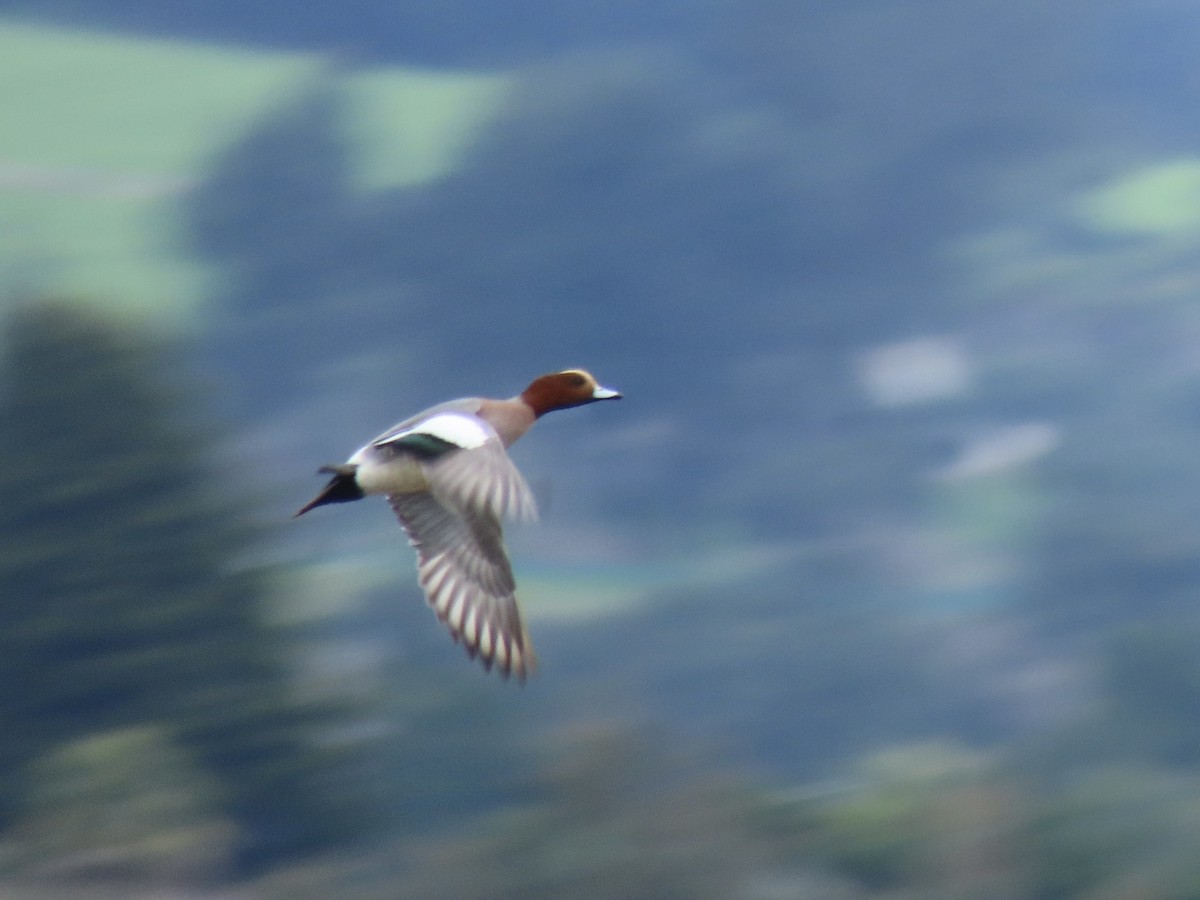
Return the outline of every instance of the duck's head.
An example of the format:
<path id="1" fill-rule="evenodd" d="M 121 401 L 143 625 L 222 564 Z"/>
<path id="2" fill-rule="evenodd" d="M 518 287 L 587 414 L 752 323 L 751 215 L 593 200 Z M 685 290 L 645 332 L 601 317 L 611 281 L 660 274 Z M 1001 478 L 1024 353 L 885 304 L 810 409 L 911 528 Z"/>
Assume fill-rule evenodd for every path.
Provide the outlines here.
<path id="1" fill-rule="evenodd" d="M 591 374 L 581 369 L 569 369 L 539 376 L 522 392 L 521 399 L 539 416 L 551 411 L 583 405 L 602 400 L 619 399 L 622 395 L 617 391 L 600 386 Z"/>

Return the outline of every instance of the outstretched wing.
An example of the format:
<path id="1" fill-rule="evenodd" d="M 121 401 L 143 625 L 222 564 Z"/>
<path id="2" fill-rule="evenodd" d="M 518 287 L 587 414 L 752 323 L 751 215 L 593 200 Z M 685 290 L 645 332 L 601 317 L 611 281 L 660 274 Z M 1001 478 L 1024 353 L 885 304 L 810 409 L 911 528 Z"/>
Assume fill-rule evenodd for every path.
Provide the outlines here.
<path id="1" fill-rule="evenodd" d="M 431 607 L 472 657 L 479 656 L 487 670 L 495 665 L 504 676 L 514 674 L 522 681 L 537 665 L 531 642 L 523 626 L 515 596 L 515 583 L 511 567 L 504 550 L 499 517 L 490 510 L 501 503 L 494 494 L 477 495 L 476 489 L 465 485 L 448 493 L 476 498 L 479 502 L 469 507 L 446 503 L 435 494 L 423 492 L 388 495 L 388 499 L 418 554 L 419 582 Z"/>
<path id="2" fill-rule="evenodd" d="M 373 441 L 369 446 L 377 455 L 407 454 L 421 461 L 429 489 L 444 504 L 469 513 L 480 514 L 498 519 L 509 518 L 528 520 L 536 518 L 536 504 L 527 485 L 508 455 L 497 433 L 487 422 L 472 414 L 451 409 L 437 413 L 407 426 L 403 423 Z"/>

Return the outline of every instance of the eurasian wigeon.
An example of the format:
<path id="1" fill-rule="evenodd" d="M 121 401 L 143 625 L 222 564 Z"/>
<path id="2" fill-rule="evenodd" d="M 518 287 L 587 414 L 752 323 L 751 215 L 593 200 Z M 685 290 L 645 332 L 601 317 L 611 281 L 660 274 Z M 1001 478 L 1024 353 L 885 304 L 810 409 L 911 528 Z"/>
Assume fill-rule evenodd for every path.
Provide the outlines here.
<path id="1" fill-rule="evenodd" d="M 345 464 L 321 467 L 320 471 L 333 476 L 317 497 L 299 510 L 296 517 L 320 505 L 357 500 L 371 494 L 385 494 L 418 555 L 419 582 L 431 607 L 472 659 L 478 656 L 488 671 L 494 665 L 506 677 L 512 673 L 522 680 L 535 669 L 536 659 L 516 602 L 513 572 L 503 544 L 501 520 L 506 517 L 529 520 L 537 517 L 531 491 L 505 451 L 546 412 L 622 397 L 619 392 L 600 386 L 589 372 L 572 369 L 539 376 L 519 395 L 510 399 L 466 398 L 439 404 L 395 425 L 352 455 Z"/>

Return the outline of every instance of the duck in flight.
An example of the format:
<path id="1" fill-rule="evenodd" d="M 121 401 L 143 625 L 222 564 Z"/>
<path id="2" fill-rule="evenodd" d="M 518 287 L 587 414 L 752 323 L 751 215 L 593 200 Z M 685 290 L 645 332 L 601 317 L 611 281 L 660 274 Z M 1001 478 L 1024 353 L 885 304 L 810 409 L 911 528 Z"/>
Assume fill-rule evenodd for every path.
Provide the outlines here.
<path id="1" fill-rule="evenodd" d="M 504 547 L 501 521 L 506 518 L 529 520 L 536 518 L 536 506 L 531 491 L 505 451 L 545 413 L 621 397 L 621 393 L 599 385 L 591 374 L 581 369 L 570 369 L 536 377 L 522 393 L 510 399 L 464 398 L 436 405 L 395 425 L 354 453 L 344 464 L 321 467 L 331 478 L 319 494 L 294 515 L 299 516 L 318 506 L 356 500 L 375 493 L 385 495 L 418 555 L 418 580 L 430 606 L 471 658 L 478 657 L 488 671 L 494 666 L 505 678 L 513 674 L 521 681 L 536 668 L 536 658 L 515 598 L 515 579 Z"/>

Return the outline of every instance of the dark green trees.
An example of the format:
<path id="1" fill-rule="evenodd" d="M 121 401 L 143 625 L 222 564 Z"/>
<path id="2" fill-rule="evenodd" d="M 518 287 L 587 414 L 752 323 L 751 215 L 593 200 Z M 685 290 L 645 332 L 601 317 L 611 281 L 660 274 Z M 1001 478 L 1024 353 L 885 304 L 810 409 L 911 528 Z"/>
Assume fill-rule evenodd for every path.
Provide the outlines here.
<path id="1" fill-rule="evenodd" d="M 259 579 L 238 566 L 252 536 L 210 467 L 211 436 L 180 393 L 173 361 L 141 339 L 75 304 L 49 303 L 26 307 L 8 321 L 0 400 L 0 745 L 0 825 L 19 819 L 38 760 L 66 744 L 96 735 L 152 725 L 218 778 L 225 815 L 237 822 L 243 860 L 310 845 L 335 826 L 336 817 L 308 808 L 301 772 L 312 760 L 299 751 L 305 716 L 287 696 L 280 635 L 262 623 Z"/>

